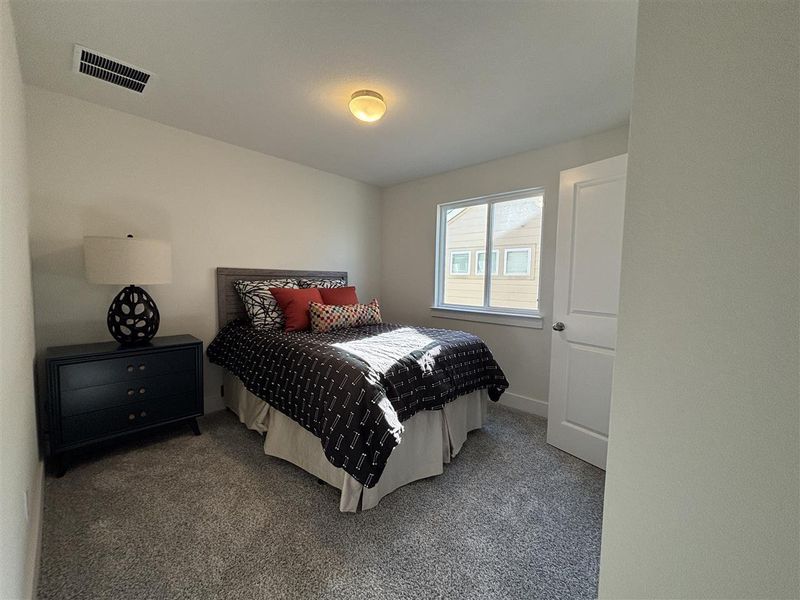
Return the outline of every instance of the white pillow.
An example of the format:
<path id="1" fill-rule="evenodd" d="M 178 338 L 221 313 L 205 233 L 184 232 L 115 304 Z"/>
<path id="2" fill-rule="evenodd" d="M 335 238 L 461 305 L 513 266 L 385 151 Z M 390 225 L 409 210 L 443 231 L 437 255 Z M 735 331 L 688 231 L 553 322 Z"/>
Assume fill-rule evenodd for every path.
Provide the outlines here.
<path id="1" fill-rule="evenodd" d="M 346 287 L 345 279 L 299 279 L 299 288 L 337 288 Z"/>
<path id="2" fill-rule="evenodd" d="M 247 313 L 253 325 L 270 329 L 283 329 L 285 325 L 284 315 L 273 295 L 269 292 L 269 288 L 287 288 L 298 289 L 298 281 L 293 279 L 277 279 L 273 280 L 266 280 L 250 281 L 238 280 L 234 282 L 234 286 L 241 298 Z"/>

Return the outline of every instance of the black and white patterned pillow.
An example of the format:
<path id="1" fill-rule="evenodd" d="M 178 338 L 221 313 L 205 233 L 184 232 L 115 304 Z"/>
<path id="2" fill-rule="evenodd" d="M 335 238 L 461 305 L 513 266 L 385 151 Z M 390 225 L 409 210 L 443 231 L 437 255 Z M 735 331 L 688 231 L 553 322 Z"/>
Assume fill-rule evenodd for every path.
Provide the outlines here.
<path id="1" fill-rule="evenodd" d="M 300 288 L 341 288 L 346 286 L 344 279 L 300 279 L 299 284 Z"/>
<path id="2" fill-rule="evenodd" d="M 297 281 L 292 279 L 278 279 L 274 280 L 267 280 L 249 281 L 239 280 L 234 282 L 234 286 L 242 300 L 247 313 L 254 326 L 272 329 L 282 329 L 285 325 L 285 319 L 281 309 L 273 295 L 269 292 L 269 288 L 290 288 L 295 289 L 299 287 Z"/>

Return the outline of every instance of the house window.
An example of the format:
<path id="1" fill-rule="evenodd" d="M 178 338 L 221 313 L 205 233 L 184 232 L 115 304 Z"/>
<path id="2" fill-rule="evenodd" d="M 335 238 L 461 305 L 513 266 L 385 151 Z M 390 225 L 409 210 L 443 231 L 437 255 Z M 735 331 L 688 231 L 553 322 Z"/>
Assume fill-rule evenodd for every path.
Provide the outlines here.
<path id="1" fill-rule="evenodd" d="M 470 251 L 455 251 L 450 253 L 450 275 L 469 275 L 470 271 Z"/>
<path id="2" fill-rule="evenodd" d="M 476 275 L 484 275 L 485 261 L 486 252 L 481 250 L 476 253 Z M 498 264 L 499 254 L 497 250 L 493 250 L 491 260 L 491 269 L 492 275 L 497 275 L 499 270 L 499 262 Z"/>
<path id="3" fill-rule="evenodd" d="M 531 261 L 531 248 L 515 248 L 513 249 L 505 249 L 504 266 L 504 275 L 511 276 L 526 276 L 530 275 Z"/>
<path id="4" fill-rule="evenodd" d="M 538 315 L 539 289 L 537 248 L 541 242 L 543 190 L 535 189 L 438 205 L 438 219 L 435 308 L 465 309 L 471 311 Z M 475 269 L 470 271 L 470 258 L 475 252 Z M 486 265 L 487 255 L 491 265 L 487 272 Z"/>

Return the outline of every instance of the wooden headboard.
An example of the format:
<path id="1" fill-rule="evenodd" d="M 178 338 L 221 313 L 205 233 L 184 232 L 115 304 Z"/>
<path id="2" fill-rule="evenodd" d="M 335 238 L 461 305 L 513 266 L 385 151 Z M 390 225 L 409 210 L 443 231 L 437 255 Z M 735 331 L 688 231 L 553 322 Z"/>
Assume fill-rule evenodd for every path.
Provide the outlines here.
<path id="1" fill-rule="evenodd" d="M 347 284 L 347 272 L 325 271 L 307 271 L 268 269 L 227 268 L 218 267 L 216 271 L 218 314 L 218 329 L 222 327 L 233 320 L 247 317 L 244 306 L 234 286 L 234 281 L 241 280 L 251 281 L 260 280 L 293 278 L 302 279 L 343 279 Z"/>

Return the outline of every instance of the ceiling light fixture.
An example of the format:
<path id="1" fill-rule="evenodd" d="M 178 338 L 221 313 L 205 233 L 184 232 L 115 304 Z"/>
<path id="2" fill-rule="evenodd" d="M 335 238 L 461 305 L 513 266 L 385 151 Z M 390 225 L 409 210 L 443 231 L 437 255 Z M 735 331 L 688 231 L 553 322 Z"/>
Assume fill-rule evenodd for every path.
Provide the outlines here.
<path id="1" fill-rule="evenodd" d="M 386 111 L 386 104 L 381 94 L 371 90 L 360 90 L 353 93 L 349 104 L 349 108 L 352 114 L 358 119 L 365 122 L 375 122 L 382 118 Z"/>

